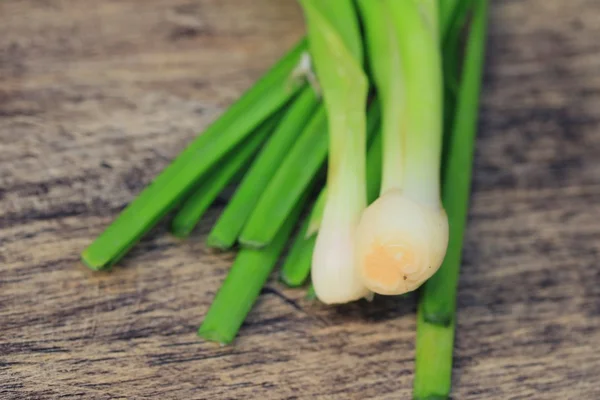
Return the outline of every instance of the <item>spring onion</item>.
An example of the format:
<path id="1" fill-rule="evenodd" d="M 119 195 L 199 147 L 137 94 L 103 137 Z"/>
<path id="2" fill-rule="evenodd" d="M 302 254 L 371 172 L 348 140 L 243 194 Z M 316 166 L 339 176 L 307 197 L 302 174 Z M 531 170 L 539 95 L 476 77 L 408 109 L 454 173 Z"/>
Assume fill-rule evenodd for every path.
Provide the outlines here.
<path id="1" fill-rule="evenodd" d="M 367 141 L 370 147 L 380 133 L 379 130 L 381 115 L 381 106 L 379 101 L 376 97 L 369 106 L 367 114 Z M 327 190 L 326 185 L 318 196 L 309 218 L 309 225 L 306 232 L 306 238 L 316 234 L 320 226 L 326 201 Z M 374 170 L 367 159 L 367 197 L 370 198 L 370 193 L 375 187 L 379 188 L 381 175 L 381 171 Z M 381 164 L 381 143 L 378 151 L 373 153 L 371 157 L 379 157 L 372 161 Z M 369 176 L 369 171 L 374 174 Z"/>
<path id="2" fill-rule="evenodd" d="M 279 167 L 288 154 L 289 150 L 302 132 L 306 122 L 315 111 L 318 101 L 316 95 L 311 87 L 306 87 L 290 107 L 283 117 L 272 136 L 267 143 L 244 177 L 222 214 L 208 236 L 207 242 L 209 246 L 224 249 L 232 247 L 252 213 L 261 196 Z"/>
<path id="3" fill-rule="evenodd" d="M 450 235 L 447 253 L 441 268 L 423 287 L 418 312 L 415 379 L 414 384 L 414 396 L 419 399 L 440 398 L 448 398 L 451 387 L 452 358 L 456 312 L 456 296 L 469 199 L 474 145 L 477 126 L 477 119 L 484 61 L 488 0 L 479 0 L 474 2 L 474 13 L 466 48 L 465 58 L 458 98 L 455 122 L 450 136 L 448 158 L 446 165 L 443 193 L 443 199 L 450 223 Z"/>
<path id="4" fill-rule="evenodd" d="M 82 262 L 94 270 L 106 269 L 115 263 L 147 232 L 163 217 L 181 202 L 206 174 L 253 131 L 258 125 L 288 102 L 291 97 L 306 84 L 306 80 L 293 76 L 307 47 L 304 40 L 283 58 L 201 135 L 192 142 L 117 218 L 81 255 Z"/>
<path id="5" fill-rule="evenodd" d="M 354 239 L 356 226 L 366 203 L 366 114 L 365 109 L 368 87 L 367 79 L 362 68 L 362 45 L 357 18 L 352 0 L 333 0 L 325 2 L 318 0 L 301 0 L 308 27 L 309 46 L 317 77 L 321 87 L 328 116 L 329 132 L 329 150 L 326 203 L 313 254 L 311 276 L 317 297 L 326 304 L 343 303 L 368 296 L 369 292 L 356 272 L 355 264 Z"/>
<path id="6" fill-rule="evenodd" d="M 238 179 L 240 184 L 206 241 L 209 246 L 225 249 L 241 244 L 237 257 L 197 333 L 203 338 L 225 344 L 232 343 L 273 269 L 309 200 L 313 205 L 298 230 L 279 277 L 290 286 L 301 286 L 311 277 L 307 296 L 328 304 L 344 303 L 377 294 L 400 295 L 424 285 L 418 307 L 414 398 L 419 399 L 446 399 L 450 393 L 458 277 L 467 213 L 485 40 L 487 0 L 299 0 L 307 22 L 307 37 L 197 138 L 129 205 L 106 231 L 82 253 L 82 261 L 96 271 L 113 265 L 160 219 L 179 206 L 172 223 L 172 233 L 185 238 L 224 188 Z M 476 14 L 469 33 L 464 62 L 460 51 L 465 22 L 473 7 Z M 370 88 L 375 88 L 375 102 L 366 107 Z M 327 184 L 319 179 L 327 166 Z M 321 189 L 316 199 L 311 196 L 319 184 Z"/>
<path id="7" fill-rule="evenodd" d="M 283 282 L 292 287 L 300 286 L 304 283 L 310 274 L 312 257 L 316 240 L 316 235 L 322 219 L 327 190 L 325 186 L 313 206 L 310 216 L 305 219 L 301 228 L 295 238 L 293 244 L 281 270 L 281 278 Z M 381 177 L 381 136 L 379 131 L 380 109 L 378 101 L 373 101 L 369 108 L 367 118 L 367 135 L 371 140 L 367 157 L 367 199 L 370 204 L 377 196 L 379 189 Z M 315 229 L 311 233 L 310 229 Z"/>
<path id="8" fill-rule="evenodd" d="M 381 196 L 365 210 L 361 217 L 357 233 L 358 271 L 365 285 L 375 293 L 390 295 L 402 294 L 416 289 L 437 271 L 444 257 L 448 239 L 448 221 L 440 200 L 440 164 L 442 144 L 442 73 L 437 24 L 436 2 L 420 1 L 390 1 L 384 2 L 361 2 L 369 39 L 375 80 L 382 97 L 384 146 Z"/>
<path id="9" fill-rule="evenodd" d="M 262 124 L 253 135 L 240 144 L 240 149 L 227 156 L 222 166 L 218 168 L 200 184 L 199 188 L 185 201 L 171 222 L 171 232 L 178 237 L 183 238 L 188 236 L 209 207 L 240 170 L 246 166 L 260 147 L 271 133 L 279 121 L 280 115 L 274 115 Z"/>
<path id="10" fill-rule="evenodd" d="M 442 38 L 446 37 L 452 23 L 458 3 L 463 0 L 439 0 L 439 24 L 441 36 Z"/>
<path id="11" fill-rule="evenodd" d="M 463 40 L 463 34 L 469 12 L 475 0 L 453 0 L 453 8 L 449 8 L 445 11 L 447 22 L 444 36 L 442 37 L 443 43 L 442 49 L 443 53 L 444 83 L 444 131 L 448 133 L 452 131 L 456 110 L 456 98 L 459 87 L 461 60 Z M 444 138 L 442 160 L 442 165 L 446 165 L 448 156 L 449 148 L 450 134 L 445 134 Z M 443 184 L 444 175 L 442 175 L 442 186 Z"/>
<path id="12" fill-rule="evenodd" d="M 203 322 L 198 331 L 198 335 L 204 339 L 224 344 L 232 343 L 246 316 L 259 295 L 262 288 L 276 263 L 299 216 L 307 196 L 303 197 L 289 215 L 275 239 L 266 247 L 262 249 L 245 248 L 241 249 L 223 284 L 219 290 Z"/>
<path id="13" fill-rule="evenodd" d="M 295 143 L 262 194 L 239 238 L 240 243 L 246 247 L 262 248 L 274 240 L 280 228 L 304 191 L 314 181 L 317 174 L 324 164 L 327 156 L 327 115 L 323 106 L 320 105 Z"/>

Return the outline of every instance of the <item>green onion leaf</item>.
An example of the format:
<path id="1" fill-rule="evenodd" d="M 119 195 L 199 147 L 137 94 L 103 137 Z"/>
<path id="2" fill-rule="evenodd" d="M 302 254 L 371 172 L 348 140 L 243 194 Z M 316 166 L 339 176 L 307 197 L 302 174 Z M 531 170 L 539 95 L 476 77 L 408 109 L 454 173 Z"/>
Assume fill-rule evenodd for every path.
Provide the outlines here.
<path id="1" fill-rule="evenodd" d="M 238 187 L 230 201 L 210 233 L 207 240 L 208 246 L 223 249 L 232 247 L 255 208 L 258 202 L 269 183 L 288 154 L 290 149 L 303 131 L 305 125 L 317 108 L 318 100 L 314 91 L 311 87 L 306 87 L 289 108 L 269 140 L 254 162 Z"/>
<path id="2" fill-rule="evenodd" d="M 293 146 L 264 191 L 241 234 L 239 240 L 243 246 L 258 248 L 264 247 L 274 240 L 282 225 L 302 194 L 315 178 L 318 172 L 324 164 L 327 156 L 327 118 L 324 107 L 320 105 L 299 138 Z"/>
<path id="3" fill-rule="evenodd" d="M 473 153 L 477 126 L 479 101 L 484 61 L 488 4 L 488 0 L 477 0 L 475 4 L 474 16 L 467 44 L 463 73 L 459 92 L 455 122 L 451 135 L 442 196 L 450 223 L 450 233 L 448 250 L 441 269 L 424 285 L 421 295 L 418 313 L 414 397 L 420 399 L 427 399 L 437 396 L 444 399 L 449 395 L 451 388 L 452 358 L 455 323 L 457 287 L 462 254 L 463 239 L 466 225 L 471 182 Z"/>
<path id="4" fill-rule="evenodd" d="M 235 103 L 201 135 L 197 138 L 151 183 L 81 255 L 82 262 L 92 269 L 97 270 L 109 267 L 115 263 L 147 232 L 162 218 L 185 198 L 205 175 L 265 120 L 283 106 L 302 87 L 306 84 L 304 80 L 292 77 L 306 49 L 306 44 L 303 40 Z"/>
<path id="5" fill-rule="evenodd" d="M 307 217 L 304 221 L 295 238 L 292 246 L 281 270 L 280 277 L 285 284 L 291 287 L 301 286 L 306 280 L 310 274 L 311 262 L 312 254 L 316 240 L 316 236 L 306 237 L 309 223 L 309 219 Z"/>
<path id="6" fill-rule="evenodd" d="M 225 344 L 232 343 L 247 315 L 255 302 L 274 267 L 298 219 L 307 196 L 305 194 L 290 214 L 273 241 L 263 249 L 243 248 L 240 251 L 223 284 L 219 290 L 198 332 L 199 336 L 207 340 Z"/>
<path id="7" fill-rule="evenodd" d="M 249 164 L 252 158 L 257 152 L 280 120 L 280 115 L 277 114 L 271 117 L 260 126 L 255 133 L 239 145 L 239 151 L 236 147 L 235 151 L 231 152 L 222 163 L 213 169 L 212 173 L 200 185 L 196 190 L 183 204 L 173 219 L 171 225 L 171 231 L 176 237 L 184 238 L 188 236 L 209 207 L 240 170 Z"/>

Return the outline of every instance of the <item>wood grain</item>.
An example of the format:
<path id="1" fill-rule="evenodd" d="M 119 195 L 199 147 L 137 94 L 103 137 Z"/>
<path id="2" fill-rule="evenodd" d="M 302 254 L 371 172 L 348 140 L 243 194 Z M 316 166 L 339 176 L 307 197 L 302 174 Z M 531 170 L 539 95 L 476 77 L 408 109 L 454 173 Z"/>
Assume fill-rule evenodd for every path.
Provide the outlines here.
<path id="1" fill-rule="evenodd" d="M 300 291 L 286 289 L 273 279 L 265 289 L 233 348 L 202 343 L 194 334 L 234 256 L 205 249 L 203 241 L 223 204 L 216 205 L 190 241 L 179 241 L 166 234 L 164 226 L 157 228 L 111 273 L 92 273 L 78 263 L 78 254 L 166 164 L 303 33 L 302 15 L 293 0 L 104 0 L 3 0 L 0 4 L 0 395 L 2 399 L 42 398 L 281 399 L 410 399 L 414 355 L 415 299 L 385 299 L 328 309 L 305 301 Z M 461 282 L 453 399 L 598 399 L 600 362 L 600 162 L 600 3 L 593 0 L 498 0 L 493 3 L 480 135 L 477 147 L 474 188 Z"/>

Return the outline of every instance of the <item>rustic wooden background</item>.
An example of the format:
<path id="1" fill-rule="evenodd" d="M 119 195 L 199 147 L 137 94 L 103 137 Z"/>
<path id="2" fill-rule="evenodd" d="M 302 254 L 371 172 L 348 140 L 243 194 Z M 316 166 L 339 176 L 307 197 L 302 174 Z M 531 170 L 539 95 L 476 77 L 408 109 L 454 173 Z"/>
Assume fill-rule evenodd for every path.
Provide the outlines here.
<path id="1" fill-rule="evenodd" d="M 303 20 L 294 0 L 1 0 L 0 9 L 0 399 L 30 398 L 291 399 L 409 399 L 411 391 L 415 332 L 415 300 L 383 299 L 331 309 L 303 300 L 303 293 L 270 281 L 233 348 L 201 342 L 194 334 L 234 256 L 209 252 L 202 243 L 223 204 L 214 207 L 206 221 L 188 242 L 175 240 L 161 226 L 111 273 L 92 273 L 78 263 L 78 254 L 113 218 L 202 128 L 220 113 L 303 33 Z M 475 167 L 474 190 L 459 297 L 459 313 L 453 399 L 600 399 L 600 345 L 600 41 L 600 2 L 593 0 L 493 0 L 481 125 Z"/>

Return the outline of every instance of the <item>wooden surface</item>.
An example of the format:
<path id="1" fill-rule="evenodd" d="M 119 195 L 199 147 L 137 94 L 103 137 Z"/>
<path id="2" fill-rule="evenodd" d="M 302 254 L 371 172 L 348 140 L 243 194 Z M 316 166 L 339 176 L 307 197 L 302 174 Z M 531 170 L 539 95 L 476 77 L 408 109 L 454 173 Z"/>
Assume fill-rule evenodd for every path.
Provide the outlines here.
<path id="1" fill-rule="evenodd" d="M 0 370 L 0 398 L 321 399 L 408 399 L 411 393 L 415 331 L 415 297 L 406 300 L 378 298 L 375 302 L 328 308 L 307 302 L 300 291 L 286 289 L 272 279 L 248 318 L 234 347 L 221 347 L 201 341 L 194 335 L 234 255 L 211 253 L 202 244 L 222 205 L 217 205 L 191 240 L 183 242 L 168 236 L 163 225 L 147 238 L 111 273 L 92 273 L 78 263 L 78 254 L 115 216 L 204 126 L 221 112 L 303 33 L 303 21 L 294 0 L 70 0 L 1 0 L 0 5 Z M 600 2 L 593 0 L 493 0 L 481 127 L 476 158 L 473 198 L 461 281 L 453 399 L 600 399 L 600 271 L 598 264 L 600 237 Z"/>

